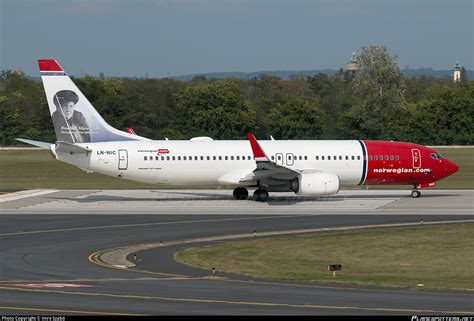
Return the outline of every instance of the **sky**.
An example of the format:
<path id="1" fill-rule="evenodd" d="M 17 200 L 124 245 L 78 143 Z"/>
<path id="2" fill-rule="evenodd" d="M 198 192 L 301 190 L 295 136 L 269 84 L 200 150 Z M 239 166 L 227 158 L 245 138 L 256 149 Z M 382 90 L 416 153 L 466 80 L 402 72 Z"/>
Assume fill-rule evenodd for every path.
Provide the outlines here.
<path id="1" fill-rule="evenodd" d="M 437 69 L 451 69 L 457 60 L 468 69 L 474 69 L 474 0 L 399 0 L 395 1 L 381 0 L 338 1 L 334 0 L 204 0 L 200 1 L 162 0 L 95 0 L 0 0 L 0 69 L 19 69 L 32 76 L 38 76 L 37 59 L 56 59 L 69 74 L 79 76 L 86 74 L 97 75 L 102 71 L 106 76 L 149 77 L 161 77 L 210 72 L 240 71 L 244 72 L 286 70 L 339 69 L 350 59 L 352 53 L 368 45 L 384 45 L 398 58 L 400 68 L 407 66 L 411 68 L 426 67 Z"/>

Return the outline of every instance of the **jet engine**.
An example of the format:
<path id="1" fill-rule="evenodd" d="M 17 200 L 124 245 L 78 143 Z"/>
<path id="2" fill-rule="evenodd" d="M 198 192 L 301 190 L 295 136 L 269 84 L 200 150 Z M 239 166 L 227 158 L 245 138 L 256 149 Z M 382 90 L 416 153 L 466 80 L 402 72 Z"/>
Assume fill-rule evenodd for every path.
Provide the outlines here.
<path id="1" fill-rule="evenodd" d="M 296 194 L 301 195 L 327 195 L 334 194 L 338 193 L 340 185 L 339 177 L 335 173 L 325 172 L 313 172 L 299 175 L 299 177 L 292 182 L 292 189 Z"/>

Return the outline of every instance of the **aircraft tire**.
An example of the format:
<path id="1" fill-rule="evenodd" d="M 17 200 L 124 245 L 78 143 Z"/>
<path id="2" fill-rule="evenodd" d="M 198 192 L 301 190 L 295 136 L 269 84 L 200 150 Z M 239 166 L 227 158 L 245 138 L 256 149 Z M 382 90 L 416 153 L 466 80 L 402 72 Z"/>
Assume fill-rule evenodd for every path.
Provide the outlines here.
<path id="1" fill-rule="evenodd" d="M 248 197 L 248 191 L 246 188 L 242 187 L 237 187 L 239 188 L 235 188 L 233 192 L 233 197 L 237 200 L 246 200 Z"/>
<path id="2" fill-rule="evenodd" d="M 417 198 L 421 197 L 421 192 L 418 190 L 412 190 L 411 195 L 413 198 Z"/>
<path id="3" fill-rule="evenodd" d="M 260 202 L 265 202 L 268 200 L 269 196 L 268 192 L 262 189 L 258 189 L 254 192 L 253 196 L 254 200 Z"/>

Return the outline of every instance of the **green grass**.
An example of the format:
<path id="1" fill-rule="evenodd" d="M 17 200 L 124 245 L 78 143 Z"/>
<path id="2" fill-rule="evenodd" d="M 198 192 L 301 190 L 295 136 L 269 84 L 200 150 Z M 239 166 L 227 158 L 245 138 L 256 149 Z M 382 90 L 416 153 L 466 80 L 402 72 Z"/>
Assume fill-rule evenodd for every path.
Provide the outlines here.
<path id="1" fill-rule="evenodd" d="M 52 158 L 48 150 L 0 150 L 0 189 L 23 189 L 46 188 L 93 189 L 134 188 L 163 188 L 164 186 L 151 185 L 127 181 L 116 178 L 103 175 L 96 173 L 88 174 L 74 166 L 57 161 Z M 459 172 L 437 183 L 439 188 L 454 189 L 474 189 L 474 148 L 457 148 L 441 149 L 437 150 L 448 158 L 457 163 L 461 168 Z M 370 188 L 381 188 L 377 186 L 370 186 Z M 394 188 L 394 186 L 386 186 L 389 188 Z M 401 188 L 408 188 L 406 185 Z"/>
<path id="2" fill-rule="evenodd" d="M 434 148 L 439 152 L 445 157 L 455 162 L 460 168 L 458 172 L 451 176 L 445 179 L 438 182 L 438 188 L 449 188 L 470 189 L 474 189 L 474 148 Z"/>
<path id="3" fill-rule="evenodd" d="M 280 238 L 261 239 L 186 249 L 177 253 L 175 257 L 178 261 L 192 266 L 208 270 L 215 268 L 220 271 L 250 276 L 301 281 L 316 281 L 404 287 L 415 287 L 419 282 L 423 282 L 425 288 L 463 289 L 474 290 L 474 224 L 450 224 L 452 225 L 377 229 Z M 335 278 L 326 268 L 331 264 L 342 264 L 342 269 Z"/>
<path id="4" fill-rule="evenodd" d="M 82 170 L 76 167 L 53 159 L 48 150 L 2 150 L 0 153 L 0 190 L 48 188 L 57 189 L 101 189 L 124 188 L 157 188 L 153 185 L 137 183 L 96 173 L 88 174 Z"/>

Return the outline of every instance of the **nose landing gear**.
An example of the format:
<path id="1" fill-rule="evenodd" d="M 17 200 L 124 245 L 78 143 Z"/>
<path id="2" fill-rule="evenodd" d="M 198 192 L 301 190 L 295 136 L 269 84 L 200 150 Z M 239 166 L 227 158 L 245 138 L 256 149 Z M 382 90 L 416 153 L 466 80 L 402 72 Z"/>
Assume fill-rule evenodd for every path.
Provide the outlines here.
<path id="1" fill-rule="evenodd" d="M 421 197 L 421 192 L 418 190 L 417 189 L 413 189 L 411 192 L 411 197 L 413 198 L 417 198 Z"/>

